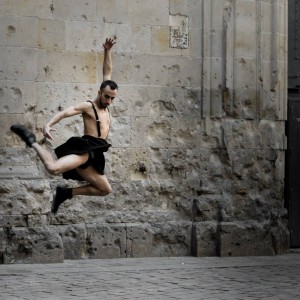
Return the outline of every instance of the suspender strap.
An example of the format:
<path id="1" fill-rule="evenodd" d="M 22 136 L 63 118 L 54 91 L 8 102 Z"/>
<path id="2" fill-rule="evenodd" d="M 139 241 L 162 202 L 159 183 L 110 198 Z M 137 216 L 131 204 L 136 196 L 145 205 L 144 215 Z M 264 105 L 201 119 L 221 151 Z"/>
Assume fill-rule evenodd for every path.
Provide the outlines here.
<path id="1" fill-rule="evenodd" d="M 95 115 L 97 128 L 98 134 L 99 139 L 101 137 L 100 122 L 96 109 L 92 101 L 88 100 L 87 102 L 90 102 L 92 105 L 93 110 Z"/>

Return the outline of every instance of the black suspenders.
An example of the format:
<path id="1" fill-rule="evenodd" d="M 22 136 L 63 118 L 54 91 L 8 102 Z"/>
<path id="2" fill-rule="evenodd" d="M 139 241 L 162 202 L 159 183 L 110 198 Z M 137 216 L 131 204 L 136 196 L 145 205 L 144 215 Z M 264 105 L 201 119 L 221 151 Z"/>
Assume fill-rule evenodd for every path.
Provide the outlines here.
<path id="1" fill-rule="evenodd" d="M 89 100 L 86 102 L 90 102 L 92 105 L 93 110 L 95 115 L 97 128 L 98 134 L 98 138 L 102 138 L 101 137 L 100 122 L 96 109 L 93 103 L 91 103 L 93 102 Z"/>

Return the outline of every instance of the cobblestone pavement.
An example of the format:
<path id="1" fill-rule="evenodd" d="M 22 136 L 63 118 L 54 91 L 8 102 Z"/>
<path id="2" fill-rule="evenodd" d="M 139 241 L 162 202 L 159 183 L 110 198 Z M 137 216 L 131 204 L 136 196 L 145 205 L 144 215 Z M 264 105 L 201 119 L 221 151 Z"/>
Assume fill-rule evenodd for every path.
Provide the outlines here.
<path id="1" fill-rule="evenodd" d="M 199 300 L 222 299 L 232 300 L 239 299 L 243 300 L 258 299 L 300 299 L 300 253 L 292 253 L 287 255 L 270 257 L 235 257 L 225 258 L 213 257 L 205 258 L 187 257 L 165 258 L 136 258 L 101 260 L 80 260 L 72 261 L 68 260 L 61 264 L 0 265 L 0 299 L 6 300 L 17 299 L 53 299 L 57 300 L 64 299 L 107 299 L 111 300 L 120 299 L 183 299 L 190 300 L 195 299 Z"/>

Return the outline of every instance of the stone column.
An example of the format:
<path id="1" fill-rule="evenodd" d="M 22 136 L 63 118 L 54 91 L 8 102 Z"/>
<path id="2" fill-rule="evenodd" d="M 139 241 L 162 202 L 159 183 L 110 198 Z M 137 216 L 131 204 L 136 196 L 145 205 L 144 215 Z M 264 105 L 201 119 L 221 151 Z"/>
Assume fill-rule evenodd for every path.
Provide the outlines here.
<path id="1" fill-rule="evenodd" d="M 287 1 L 265 1 L 221 0 L 205 1 L 201 2 L 203 7 L 202 22 L 203 27 L 202 66 L 202 117 L 208 136 L 213 129 L 219 131 L 221 138 L 216 148 L 211 148 L 209 161 L 210 177 L 203 179 L 206 187 L 201 196 L 194 201 L 194 226 L 193 233 L 196 240 L 194 247 L 195 255 L 208 255 L 217 252 L 221 255 L 267 255 L 284 252 L 289 246 L 289 235 L 285 218 L 286 212 L 283 206 L 284 193 L 284 158 L 286 145 L 285 124 L 287 113 Z"/>

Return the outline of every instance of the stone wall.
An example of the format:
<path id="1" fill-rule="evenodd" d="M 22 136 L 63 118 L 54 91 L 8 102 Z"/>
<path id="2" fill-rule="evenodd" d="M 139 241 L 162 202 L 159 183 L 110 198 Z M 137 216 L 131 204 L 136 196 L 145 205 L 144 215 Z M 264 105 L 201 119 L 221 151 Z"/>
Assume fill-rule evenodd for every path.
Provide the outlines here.
<path id="1" fill-rule="evenodd" d="M 65 259 L 158 256 L 272 255 L 286 252 L 290 246 L 284 204 L 285 125 L 287 92 L 287 0 L 131 0 L 125 1 L 107 0 L 1 0 L 0 59 L 0 124 L 2 131 L 0 138 L 0 263 L 60 262 Z M 71 136 L 82 134 L 81 117 L 64 120 L 57 128 L 54 142 L 45 141 L 41 133 L 44 123 L 55 113 L 63 108 L 95 97 L 102 78 L 103 41 L 112 35 L 118 38 L 113 50 L 113 78 L 120 85 L 119 96 L 111 108 L 112 126 L 109 136 L 113 146 L 107 154 L 107 175 L 113 187 L 113 193 L 106 197 L 77 197 L 64 203 L 56 217 L 49 213 L 55 186 L 64 181 L 60 178 L 48 175 L 33 151 L 25 147 L 9 130 L 10 125 L 17 122 L 24 123 L 37 132 L 38 141 L 51 150 Z M 76 186 L 78 182 L 64 182 Z"/>

